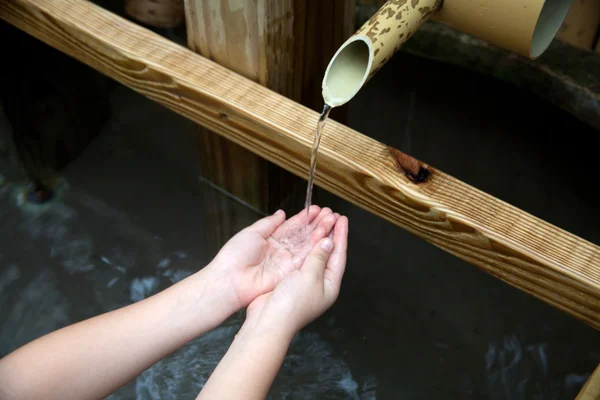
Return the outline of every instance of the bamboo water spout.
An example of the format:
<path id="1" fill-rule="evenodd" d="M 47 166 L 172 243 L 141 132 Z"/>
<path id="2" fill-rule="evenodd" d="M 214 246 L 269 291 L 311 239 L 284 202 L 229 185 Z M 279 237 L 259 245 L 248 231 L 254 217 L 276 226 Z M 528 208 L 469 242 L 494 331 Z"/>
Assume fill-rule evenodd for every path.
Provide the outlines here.
<path id="1" fill-rule="evenodd" d="M 322 88 L 325 102 L 334 107 L 340 106 L 352 99 L 369 79 L 376 74 L 404 43 L 430 18 L 495 45 L 533 59 L 537 58 L 545 51 L 556 35 L 570 7 L 572 0 L 389 0 L 353 35 L 341 46 L 332 58 L 324 76 Z"/>

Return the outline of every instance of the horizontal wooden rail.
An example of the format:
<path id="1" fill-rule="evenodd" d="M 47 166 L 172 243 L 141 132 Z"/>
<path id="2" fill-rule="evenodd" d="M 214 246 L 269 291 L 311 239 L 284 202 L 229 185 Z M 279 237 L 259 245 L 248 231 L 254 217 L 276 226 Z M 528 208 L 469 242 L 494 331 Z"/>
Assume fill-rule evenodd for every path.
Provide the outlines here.
<path id="1" fill-rule="evenodd" d="M 333 121 L 327 125 L 322 141 L 316 184 L 434 244 L 595 327 L 600 329 L 600 248 L 474 188 L 377 141 Z M 186 117 L 205 126 L 263 157 L 302 177 L 307 175 L 310 149 L 318 114 L 145 29 L 84 0 L 0 0 L 0 17 L 32 35 Z"/>

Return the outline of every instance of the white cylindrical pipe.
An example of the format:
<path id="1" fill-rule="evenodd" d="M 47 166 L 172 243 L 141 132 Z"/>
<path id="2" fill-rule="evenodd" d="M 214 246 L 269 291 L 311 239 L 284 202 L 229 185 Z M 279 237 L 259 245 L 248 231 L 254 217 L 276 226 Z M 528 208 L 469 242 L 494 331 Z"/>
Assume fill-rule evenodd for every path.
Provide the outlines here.
<path id="1" fill-rule="evenodd" d="M 543 54 L 557 34 L 571 6 L 572 0 L 444 0 L 444 5 L 432 19 L 443 23 L 463 32 L 505 49 L 533 59 Z"/>

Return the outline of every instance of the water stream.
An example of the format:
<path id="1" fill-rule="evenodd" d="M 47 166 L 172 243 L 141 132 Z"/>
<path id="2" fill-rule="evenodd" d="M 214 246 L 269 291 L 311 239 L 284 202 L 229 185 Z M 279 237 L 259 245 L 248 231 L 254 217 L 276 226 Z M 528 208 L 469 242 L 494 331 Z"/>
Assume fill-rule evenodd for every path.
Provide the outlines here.
<path id="1" fill-rule="evenodd" d="M 314 180 L 315 175 L 318 151 L 319 150 L 321 135 L 324 127 L 326 123 L 330 112 L 332 108 L 329 104 L 325 104 L 322 112 L 317 123 L 316 131 L 311 153 L 311 160 L 309 176 L 305 204 L 307 219 L 307 223 L 308 225 L 309 213 L 309 209 L 311 205 Z"/>

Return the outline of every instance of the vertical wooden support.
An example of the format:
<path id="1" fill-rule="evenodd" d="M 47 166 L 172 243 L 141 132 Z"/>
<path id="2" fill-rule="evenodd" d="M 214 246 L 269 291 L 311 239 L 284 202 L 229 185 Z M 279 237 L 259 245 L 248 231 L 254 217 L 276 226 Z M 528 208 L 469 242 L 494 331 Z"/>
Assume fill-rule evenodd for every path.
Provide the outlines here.
<path id="1" fill-rule="evenodd" d="M 183 22 L 184 16 L 184 7 L 183 0 L 125 0 L 125 4 L 124 8 L 126 14 L 140 22 L 147 25 L 158 28 L 173 28 L 178 26 Z"/>
<path id="2" fill-rule="evenodd" d="M 570 9 L 556 37 L 575 46 L 587 49 L 594 49 L 596 41 L 599 23 L 600 23 L 600 2 L 597 0 L 577 0 L 572 2 Z"/>
<path id="3" fill-rule="evenodd" d="M 314 110 L 320 110 L 323 106 L 321 84 L 326 65 L 337 49 L 354 31 L 354 0 L 331 0 L 325 1 L 301 0 L 185 0 L 186 21 L 189 47 L 196 52 L 226 67 Z M 305 181 L 212 132 L 199 126 L 200 166 L 203 177 L 261 212 L 269 213 L 281 207 L 301 209 L 305 187 Z M 332 117 L 343 123 L 345 110 L 338 110 Z"/>

